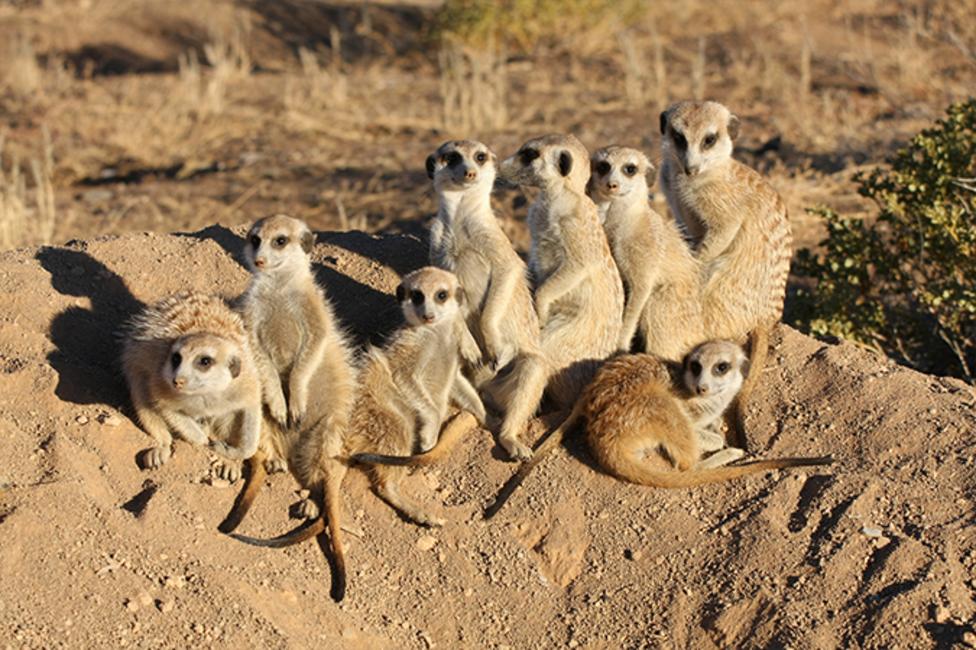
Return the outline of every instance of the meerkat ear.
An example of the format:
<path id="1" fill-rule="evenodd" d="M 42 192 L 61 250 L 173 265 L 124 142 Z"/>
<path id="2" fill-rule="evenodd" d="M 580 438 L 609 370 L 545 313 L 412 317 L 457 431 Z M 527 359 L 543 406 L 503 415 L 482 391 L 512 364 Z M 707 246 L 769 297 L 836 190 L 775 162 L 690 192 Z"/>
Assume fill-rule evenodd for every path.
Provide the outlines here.
<path id="1" fill-rule="evenodd" d="M 405 299 L 406 295 L 406 290 L 403 284 L 399 284 L 396 289 L 396 298 L 398 303 L 402 303 Z"/>
<path id="2" fill-rule="evenodd" d="M 749 359 L 745 358 L 742 362 L 740 368 L 740 372 L 743 378 L 748 377 L 751 365 Z"/>
<path id="3" fill-rule="evenodd" d="M 667 111 L 661 111 L 659 119 L 660 127 L 660 131 L 662 135 L 666 133 L 668 122 L 668 116 Z"/>
<path id="4" fill-rule="evenodd" d="M 466 300 L 463 288 L 460 286 L 458 286 L 455 292 L 455 296 L 456 302 L 460 305 L 464 307 Z"/>
<path id="5" fill-rule="evenodd" d="M 560 152 L 558 162 L 559 171 L 562 176 L 567 177 L 572 170 L 573 166 L 573 160 L 572 155 L 566 150 Z"/>
<path id="6" fill-rule="evenodd" d="M 303 251 L 307 254 L 311 252 L 314 246 L 314 242 L 315 238 L 313 234 L 310 230 L 306 230 L 302 232 L 300 240 Z"/>
<path id="7" fill-rule="evenodd" d="M 656 170 L 655 166 L 645 154 L 641 153 L 641 161 L 645 168 L 645 175 L 651 176 L 651 184 L 653 184 L 653 175 Z"/>
<path id="8" fill-rule="evenodd" d="M 425 164 L 427 175 L 429 179 L 433 179 L 435 170 L 435 156 L 432 154 L 426 158 Z"/>
<path id="9" fill-rule="evenodd" d="M 229 358 L 228 367 L 232 378 L 236 378 L 240 375 L 241 371 L 241 359 L 235 355 Z"/>
<path id="10" fill-rule="evenodd" d="M 738 117 L 734 115 L 730 115 L 727 127 L 727 131 L 731 140 L 734 142 L 737 138 L 739 134 L 740 122 Z"/>

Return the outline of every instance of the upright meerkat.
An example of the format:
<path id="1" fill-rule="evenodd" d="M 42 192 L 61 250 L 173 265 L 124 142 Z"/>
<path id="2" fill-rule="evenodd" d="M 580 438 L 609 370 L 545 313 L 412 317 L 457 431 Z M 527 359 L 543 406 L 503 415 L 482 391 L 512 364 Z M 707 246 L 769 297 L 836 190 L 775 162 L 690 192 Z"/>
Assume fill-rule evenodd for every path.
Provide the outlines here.
<path id="1" fill-rule="evenodd" d="M 332 309 L 312 273 L 309 255 L 314 245 L 314 235 L 303 221 L 281 214 L 259 219 L 251 227 L 246 237 L 244 255 L 252 277 L 239 305 L 252 338 L 255 358 L 261 376 L 263 395 L 271 415 L 281 426 L 294 426 L 301 422 L 307 407 L 309 382 L 328 352 L 338 349 L 329 340 L 340 336 Z"/>
<path id="2" fill-rule="evenodd" d="M 674 370 L 659 358 L 645 354 L 622 355 L 608 361 L 599 369 L 571 414 L 544 441 L 531 461 L 524 464 L 502 489 L 494 502 L 486 511 L 486 518 L 495 515 L 532 470 L 578 421 L 585 420 L 587 445 L 602 467 L 619 478 L 644 485 L 669 488 L 688 487 L 725 480 L 770 469 L 827 464 L 833 461 L 828 457 L 771 459 L 724 467 L 744 454 L 742 449 L 725 447 L 721 436 L 716 432 L 716 424 L 738 393 L 749 370 L 749 362 L 740 346 L 729 341 L 709 341 L 695 348 L 686 358 L 681 375 L 682 388 L 674 390 Z"/>
<path id="3" fill-rule="evenodd" d="M 345 584 L 344 553 L 341 540 L 340 509 L 340 490 L 349 463 L 373 455 L 403 456 L 412 452 L 417 440 L 417 422 L 422 432 L 432 422 L 440 430 L 448 400 L 452 400 L 465 410 L 461 416 L 451 419 L 439 442 L 428 454 L 441 454 L 440 447 L 451 447 L 461 435 L 472 428 L 475 419 L 484 420 L 484 409 L 475 390 L 459 372 L 458 357 L 462 349 L 472 350 L 474 342 L 465 340 L 459 297 L 463 297 L 454 274 L 429 266 L 406 276 L 396 292 L 407 324 L 395 333 L 384 347 L 371 347 L 362 359 L 358 374 L 359 386 L 356 402 L 343 436 L 340 450 L 335 456 L 321 458 L 316 482 L 301 484 L 312 490 L 316 498 L 324 501 L 324 518 L 315 515 L 313 522 L 279 538 L 264 540 L 235 535 L 240 541 L 263 546 L 283 546 L 296 543 L 329 529 L 334 557 L 337 564 L 337 585 L 332 594 L 340 601 Z M 443 520 L 429 513 L 399 491 L 405 469 L 380 464 L 367 467 L 374 487 L 379 496 L 405 517 L 421 525 L 440 526 Z M 238 525 L 249 507 L 257 490 L 246 485 L 242 494 L 251 494 L 250 499 L 239 498 L 228 520 Z"/>
<path id="4" fill-rule="evenodd" d="M 585 191 L 589 175 L 588 152 L 579 140 L 570 135 L 547 135 L 527 141 L 499 167 L 501 175 L 521 186 L 536 188 L 539 192 L 527 215 L 532 240 L 529 265 L 536 283 L 535 302 L 541 326 L 541 346 L 553 373 L 547 389 L 556 402 L 565 408 L 574 403 L 594 372 L 599 362 L 617 349 L 620 341 L 624 300 L 622 282 L 600 223 L 596 207 Z"/>
<path id="5" fill-rule="evenodd" d="M 650 207 L 648 178 L 655 168 L 640 150 L 619 146 L 609 146 L 596 151 L 592 157 L 588 192 L 596 204 L 616 263 L 626 290 L 622 332 L 618 346 L 621 351 L 630 352 L 635 333 L 639 333 L 643 342 L 641 350 L 673 362 L 680 362 L 694 346 L 705 340 L 701 308 L 701 266 L 688 247 L 674 221 L 663 217 Z"/>
<path id="6" fill-rule="evenodd" d="M 171 457 L 174 432 L 192 444 L 207 445 L 228 459 L 239 460 L 251 457 L 258 447 L 261 421 L 261 390 L 243 322 L 220 297 L 196 293 L 184 293 L 167 297 L 139 313 L 127 324 L 121 362 L 134 409 L 140 423 L 156 444 L 142 453 L 142 466 L 157 469 Z M 215 437 L 210 422 L 236 416 L 240 424 L 237 445 Z"/>
<path id="7" fill-rule="evenodd" d="M 539 343 L 539 323 L 533 303 L 525 265 L 498 224 L 491 205 L 490 196 L 496 174 L 496 156 L 488 147 L 477 141 L 451 141 L 445 143 L 426 159 L 426 168 L 439 199 L 439 209 L 431 230 L 430 263 L 457 274 L 466 299 L 468 327 L 483 353 L 483 363 L 475 370 L 476 386 L 504 412 L 498 436 L 499 443 L 512 458 L 525 459 L 531 457 L 531 449 L 520 439 L 529 421 L 539 407 L 549 374 L 549 367 Z"/>
<path id="8" fill-rule="evenodd" d="M 778 193 L 755 171 L 732 158 L 733 145 L 739 131 L 739 119 L 720 103 L 708 102 L 677 102 L 660 115 L 662 142 L 661 185 L 675 218 L 682 224 L 697 257 L 703 266 L 703 317 L 706 337 L 739 340 L 750 337 L 751 379 L 744 385 L 737 402 L 736 417 L 731 423 L 743 446 L 745 442 L 739 405 L 745 402 L 765 363 L 769 329 L 781 319 L 791 256 L 791 230 L 785 205 Z"/>

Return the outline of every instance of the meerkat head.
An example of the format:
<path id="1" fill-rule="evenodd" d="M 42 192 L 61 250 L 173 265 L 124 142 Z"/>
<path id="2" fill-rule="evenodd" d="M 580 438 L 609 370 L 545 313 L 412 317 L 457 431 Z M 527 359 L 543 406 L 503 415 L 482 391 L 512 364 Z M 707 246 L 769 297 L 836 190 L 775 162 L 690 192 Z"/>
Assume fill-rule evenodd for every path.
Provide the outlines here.
<path id="1" fill-rule="evenodd" d="M 239 345 L 231 340 L 211 333 L 196 333 L 181 337 L 173 343 L 163 368 L 163 375 L 168 384 L 179 393 L 189 395 L 221 391 L 229 387 L 232 381 L 240 375 L 242 363 L 242 351 Z"/>
<path id="2" fill-rule="evenodd" d="M 662 136 L 662 156 L 673 158 L 688 176 L 696 176 L 729 160 L 739 131 L 739 119 L 721 104 L 713 101 L 697 102 L 686 101 L 674 104 L 660 114 L 660 128 Z"/>
<path id="3" fill-rule="evenodd" d="M 656 169 L 644 153 L 636 149 L 614 145 L 602 148 L 595 152 L 591 159 L 591 174 L 587 188 L 591 197 L 598 203 L 625 198 L 636 198 L 646 201 L 650 184 L 647 179 Z"/>
<path id="4" fill-rule="evenodd" d="M 437 192 L 450 191 L 466 191 L 474 189 L 490 192 L 496 176 L 496 156 L 487 146 L 480 142 L 468 140 L 458 140 L 445 142 L 432 154 L 427 157 L 425 165 L 428 176 L 433 182 Z"/>
<path id="5" fill-rule="evenodd" d="M 529 140 L 523 144 L 515 154 L 504 161 L 500 167 L 500 175 L 507 180 L 519 185 L 541 188 L 566 187 L 581 193 L 585 191 L 585 187 L 589 177 L 588 152 L 583 144 L 573 135 L 551 134 Z"/>
<path id="6" fill-rule="evenodd" d="M 432 325 L 454 319 L 458 314 L 464 301 L 464 295 L 457 278 L 453 273 L 434 267 L 428 266 L 412 272 L 403 277 L 396 291 L 396 296 L 409 326 Z"/>
<path id="7" fill-rule="evenodd" d="M 310 264 L 310 253 L 314 244 L 314 235 L 303 221 L 281 214 L 263 218 L 254 223 L 247 234 L 244 253 L 247 264 L 252 273 L 274 273 L 278 271 L 294 272 L 303 269 L 308 269 Z"/>
<path id="8" fill-rule="evenodd" d="M 749 370 L 749 361 L 741 346 L 729 341 L 718 340 L 704 343 L 696 347 L 685 359 L 683 377 L 684 385 L 691 395 L 723 397 L 730 401 L 738 393 Z"/>

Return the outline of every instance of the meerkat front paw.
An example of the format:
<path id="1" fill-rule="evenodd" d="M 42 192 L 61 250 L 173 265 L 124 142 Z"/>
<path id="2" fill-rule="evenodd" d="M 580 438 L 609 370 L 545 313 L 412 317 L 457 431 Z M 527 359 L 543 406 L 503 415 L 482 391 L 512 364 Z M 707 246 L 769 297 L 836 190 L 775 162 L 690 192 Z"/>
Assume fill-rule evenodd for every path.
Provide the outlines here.
<path id="1" fill-rule="evenodd" d="M 314 519 L 320 516 L 320 510 L 317 504 L 310 498 L 306 497 L 291 506 L 290 509 L 291 514 L 294 518 L 305 519 Z"/>
<path id="2" fill-rule="evenodd" d="M 283 393 L 279 390 L 277 393 L 269 396 L 266 402 L 270 416 L 282 427 L 288 428 L 288 408 Z"/>
<path id="3" fill-rule="evenodd" d="M 532 449 L 517 439 L 513 438 L 500 438 L 499 442 L 513 460 L 524 461 L 530 459 L 533 454 Z"/>
<path id="4" fill-rule="evenodd" d="M 283 459 L 277 458 L 272 458 L 264 461 L 265 471 L 269 474 L 279 473 L 287 470 L 287 464 Z"/>
<path id="5" fill-rule="evenodd" d="M 144 469 L 156 469 L 160 467 L 168 461 L 172 454 L 172 450 L 171 446 L 158 446 L 146 449 L 142 453 L 142 460 L 141 464 Z"/>
<path id="6" fill-rule="evenodd" d="M 241 478 L 242 474 L 241 464 L 235 462 L 220 460 L 214 464 L 213 469 L 215 475 L 219 478 L 227 481 L 230 483 L 235 483 Z"/>

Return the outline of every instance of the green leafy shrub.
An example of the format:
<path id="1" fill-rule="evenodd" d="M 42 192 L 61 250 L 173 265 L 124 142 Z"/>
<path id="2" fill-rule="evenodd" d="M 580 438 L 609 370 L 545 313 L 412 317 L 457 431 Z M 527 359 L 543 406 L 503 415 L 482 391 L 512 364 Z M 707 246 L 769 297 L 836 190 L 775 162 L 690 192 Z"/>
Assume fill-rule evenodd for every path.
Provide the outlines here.
<path id="1" fill-rule="evenodd" d="M 976 373 L 976 132 L 976 98 L 950 106 L 946 117 L 914 137 L 886 166 L 855 175 L 860 194 L 872 200 L 879 211 L 873 222 L 846 218 L 824 207 L 811 211 L 825 218 L 829 236 L 821 243 L 822 253 L 800 250 L 794 262 L 794 274 L 808 278 L 811 288 L 797 291 L 787 317 L 801 329 L 817 335 L 831 335 L 863 342 L 924 371 L 960 376 L 973 384 Z"/>

